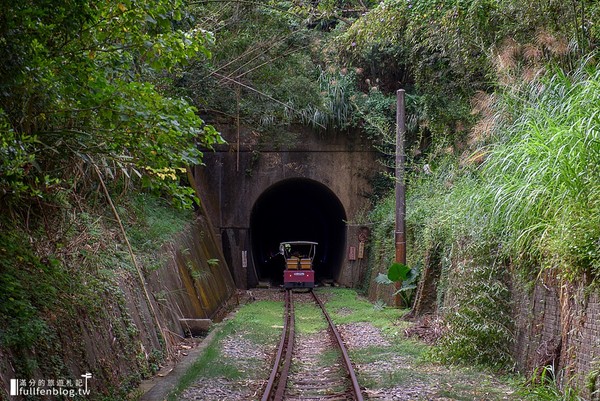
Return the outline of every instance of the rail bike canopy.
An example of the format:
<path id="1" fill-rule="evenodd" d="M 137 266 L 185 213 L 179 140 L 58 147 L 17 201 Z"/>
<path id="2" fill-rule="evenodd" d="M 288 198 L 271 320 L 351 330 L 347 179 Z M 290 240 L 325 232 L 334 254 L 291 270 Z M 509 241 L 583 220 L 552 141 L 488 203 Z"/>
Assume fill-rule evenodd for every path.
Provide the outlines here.
<path id="1" fill-rule="evenodd" d="M 307 241 L 288 241 L 284 242 L 281 242 L 279 246 L 279 251 L 285 258 L 287 260 L 291 258 L 297 258 L 308 259 L 312 262 L 315 256 L 316 250 L 317 242 Z"/>

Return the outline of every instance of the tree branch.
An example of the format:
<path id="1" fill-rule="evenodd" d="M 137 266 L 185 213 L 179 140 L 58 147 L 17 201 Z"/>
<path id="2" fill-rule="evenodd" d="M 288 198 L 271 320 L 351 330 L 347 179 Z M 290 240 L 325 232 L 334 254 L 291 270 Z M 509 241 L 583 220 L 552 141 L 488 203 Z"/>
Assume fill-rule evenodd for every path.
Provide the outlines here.
<path id="1" fill-rule="evenodd" d="M 105 184 L 98 166 L 94 163 L 92 163 L 98 177 L 104 193 L 117 221 L 124 239 L 128 248 L 131 258 L 138 275 L 144 294 L 158 330 L 165 344 L 165 350 L 169 353 L 169 344 L 151 299 L 140 267 L 137 261 L 134 253 L 119 215 L 114 204 Z"/>

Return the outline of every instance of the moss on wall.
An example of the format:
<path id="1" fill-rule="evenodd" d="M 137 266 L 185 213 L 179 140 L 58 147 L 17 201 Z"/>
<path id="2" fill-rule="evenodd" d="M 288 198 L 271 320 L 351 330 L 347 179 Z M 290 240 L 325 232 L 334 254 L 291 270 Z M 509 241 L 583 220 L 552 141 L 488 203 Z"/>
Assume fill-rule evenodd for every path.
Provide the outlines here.
<path id="1" fill-rule="evenodd" d="M 112 214 L 105 209 L 81 206 L 62 211 L 40 210 L 31 220 L 3 219 L 0 235 L 0 378 L 4 388 L 0 396 L 8 399 L 9 380 L 69 380 L 74 384 L 85 373 L 91 373 L 89 399 L 121 400 L 144 378 L 155 372 L 162 361 L 168 357 L 177 338 L 184 334 L 178 319 L 184 317 L 211 317 L 182 315 L 190 303 L 198 302 L 198 292 L 210 287 L 210 303 L 205 312 L 211 316 L 233 291 L 228 269 L 218 258 L 218 248 L 210 235 L 202 235 L 208 228 L 197 222 L 194 212 L 177 210 L 154 196 L 141 195 L 119 201 L 118 212 L 146 280 L 150 298 L 146 297 L 130 255 Z M 213 281 L 195 282 L 196 292 L 180 297 L 166 296 L 181 293 L 181 269 L 169 264 L 184 252 L 192 255 L 183 263 L 196 263 L 196 271 L 208 270 L 210 258 L 217 266 L 209 272 Z M 166 335 L 159 333 L 154 312 Z M 197 252 L 194 247 L 211 250 Z M 185 250 L 176 244 L 185 244 Z"/>

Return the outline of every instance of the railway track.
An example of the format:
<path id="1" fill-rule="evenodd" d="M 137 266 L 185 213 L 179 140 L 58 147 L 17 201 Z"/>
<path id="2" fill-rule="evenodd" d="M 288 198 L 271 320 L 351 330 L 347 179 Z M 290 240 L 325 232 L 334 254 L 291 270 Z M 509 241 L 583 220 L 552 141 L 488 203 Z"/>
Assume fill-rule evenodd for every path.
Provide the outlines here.
<path id="1" fill-rule="evenodd" d="M 306 339 L 296 342 L 295 314 L 294 309 L 294 295 L 291 290 L 285 290 L 284 327 L 272 370 L 263 394 L 262 401 L 275 401 L 286 400 L 290 401 L 311 400 L 351 400 L 362 401 L 363 399 L 359 385 L 347 351 L 339 333 L 322 303 L 313 291 L 309 292 L 311 298 L 319 307 L 328 326 L 328 338 Z M 323 354 L 335 348 L 339 349 L 339 357 L 325 368 L 316 362 Z M 305 295 L 295 294 L 304 297 Z"/>

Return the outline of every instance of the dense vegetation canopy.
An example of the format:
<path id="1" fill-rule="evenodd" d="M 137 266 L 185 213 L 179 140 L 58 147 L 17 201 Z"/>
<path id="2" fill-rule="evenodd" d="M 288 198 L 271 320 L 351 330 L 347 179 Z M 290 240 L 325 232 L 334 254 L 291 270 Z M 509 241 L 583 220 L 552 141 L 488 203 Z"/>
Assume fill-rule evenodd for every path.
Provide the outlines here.
<path id="1" fill-rule="evenodd" d="M 600 24 L 600 3 L 594 0 L 264 0 L 161 0 L 83 1 L 78 0 L 4 1 L 0 3 L 0 224 L 4 229 L 0 257 L 10 262 L 23 255 L 22 265 L 57 279 L 40 300 L 27 295 L 45 283 L 28 283 L 12 262 L 0 263 L 0 281 L 12 294 L 2 313 L 30 323 L 0 337 L 2 345 L 30 345 L 45 323 L 34 319 L 46 298 L 64 290 L 63 252 L 65 232 L 52 236 L 48 216 L 80 212 L 88 230 L 91 226 L 86 205 L 98 203 L 101 186 L 113 195 L 150 190 L 186 207 L 196 199 L 187 181 L 186 167 L 202 163 L 202 152 L 223 141 L 214 126 L 247 127 L 261 143 L 286 142 L 290 125 L 306 125 L 323 134 L 367 135 L 381 154 L 382 164 L 392 167 L 395 124 L 395 90 L 403 87 L 407 91 L 408 207 L 409 264 L 417 270 L 433 259 L 442 267 L 436 305 L 445 313 L 448 330 L 441 342 L 440 357 L 450 362 L 471 361 L 506 368 L 513 363 L 508 351 L 513 340 L 507 274 L 510 270 L 530 284 L 545 273 L 565 282 L 579 282 L 596 289 L 600 275 Z M 366 216 L 373 225 L 370 268 L 383 271 L 393 259 L 393 176 L 373 177 L 372 211 Z M 445 290 L 458 282 L 468 282 L 462 293 L 448 301 Z M 44 223 L 46 238 L 36 233 L 27 245 L 21 236 Z M 49 239 L 53 246 L 39 245 Z"/>
<path id="2" fill-rule="evenodd" d="M 124 178 L 142 179 L 145 186 L 161 188 L 177 196 L 185 203 L 189 194 L 177 188 L 181 169 L 201 162 L 201 154 L 195 144 L 211 145 L 220 139 L 216 131 L 202 122 L 188 102 L 169 93 L 165 73 L 175 70 L 192 57 L 209 55 L 207 48 L 214 36 L 192 22 L 179 1 L 163 1 L 86 2 L 85 1 L 3 2 L 1 7 L 0 34 L 2 64 L 0 74 L 0 126 L 2 140 L 0 144 L 0 193 L 3 205 L 20 203 L 28 198 L 48 199 L 62 191 L 75 190 L 94 181 L 95 170 L 107 179 Z"/>

